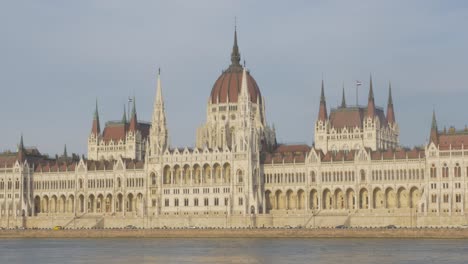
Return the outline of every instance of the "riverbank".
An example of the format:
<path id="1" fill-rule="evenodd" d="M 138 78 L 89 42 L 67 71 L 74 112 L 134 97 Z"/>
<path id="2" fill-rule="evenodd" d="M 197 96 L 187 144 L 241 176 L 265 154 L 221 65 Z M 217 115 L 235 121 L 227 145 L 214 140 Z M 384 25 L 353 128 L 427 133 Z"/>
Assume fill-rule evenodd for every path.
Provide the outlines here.
<path id="1" fill-rule="evenodd" d="M 416 229 L 381 229 L 378 228 L 374 229 L 91 229 L 69 230 L 0 230 L 0 239 L 11 238 L 420 238 L 443 239 L 468 239 L 468 229 L 462 228 L 442 228 L 434 229 L 430 228 Z"/>

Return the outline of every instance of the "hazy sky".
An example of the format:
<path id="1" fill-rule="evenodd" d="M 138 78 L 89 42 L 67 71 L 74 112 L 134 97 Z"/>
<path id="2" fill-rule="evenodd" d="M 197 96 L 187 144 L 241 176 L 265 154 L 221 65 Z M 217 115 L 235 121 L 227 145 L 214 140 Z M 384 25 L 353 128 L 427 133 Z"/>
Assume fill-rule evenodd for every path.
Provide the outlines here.
<path id="1" fill-rule="evenodd" d="M 26 146 L 37 146 L 41 152 L 54 154 L 63 150 L 66 143 L 70 152 L 85 154 L 92 121 L 95 99 L 99 99 L 101 128 L 105 121 L 120 119 L 128 96 L 136 95 L 138 118 L 150 122 L 154 97 L 157 67 L 161 67 L 171 146 L 194 145 L 197 127 L 205 121 L 207 100 L 215 80 L 229 64 L 233 39 L 234 17 L 237 16 L 240 51 L 266 100 L 267 121 L 276 125 L 279 142 L 312 142 L 314 122 L 317 116 L 322 74 L 325 81 L 327 105 L 334 108 L 341 99 L 341 88 L 344 83 L 348 102 L 355 102 L 354 80 L 363 80 L 358 100 L 363 104 L 367 101 L 369 74 L 373 76 L 377 105 L 386 107 L 388 82 L 392 82 L 396 117 L 401 129 L 400 140 L 403 145 L 410 146 L 424 144 L 428 137 L 432 111 L 435 107 L 440 128 L 453 125 L 463 129 L 468 122 L 467 108 L 468 90 L 468 1 L 362 1 L 119 1 L 115 0 L 73 1 L 0 1 L 0 121 L 0 151 L 8 149 L 15 150 L 22 132 Z"/>

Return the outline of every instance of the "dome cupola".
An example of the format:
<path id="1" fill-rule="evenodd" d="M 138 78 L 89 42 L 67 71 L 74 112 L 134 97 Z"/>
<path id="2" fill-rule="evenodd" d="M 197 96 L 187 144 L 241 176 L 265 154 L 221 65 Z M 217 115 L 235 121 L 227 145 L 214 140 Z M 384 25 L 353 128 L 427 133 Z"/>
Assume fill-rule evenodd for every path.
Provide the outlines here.
<path id="1" fill-rule="evenodd" d="M 234 36 L 234 44 L 232 49 L 231 58 L 231 64 L 218 78 L 214 84 L 210 96 L 210 102 L 213 104 L 237 103 L 238 99 L 241 89 L 243 67 L 240 63 L 240 58 L 241 60 L 239 49 L 237 42 L 237 32 L 235 29 Z M 257 99 L 261 104 L 262 99 L 261 95 L 260 90 L 254 78 L 247 71 L 247 81 L 250 97 L 252 103 L 257 103 Z"/>

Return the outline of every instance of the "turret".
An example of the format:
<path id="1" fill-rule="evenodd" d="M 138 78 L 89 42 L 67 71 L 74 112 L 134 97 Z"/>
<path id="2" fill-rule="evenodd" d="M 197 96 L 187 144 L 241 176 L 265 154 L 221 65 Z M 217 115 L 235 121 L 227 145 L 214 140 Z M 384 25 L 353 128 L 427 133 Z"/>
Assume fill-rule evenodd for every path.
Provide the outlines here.
<path id="1" fill-rule="evenodd" d="M 160 76 L 160 71 L 159 69 L 157 80 L 157 88 L 155 101 L 153 111 L 152 124 L 150 134 L 150 141 L 151 147 L 150 147 L 152 155 L 160 154 L 166 149 L 168 142 L 168 134 L 164 104 L 161 81 Z"/>
<path id="2" fill-rule="evenodd" d="M 435 113 L 435 111 L 433 111 L 432 122 L 431 126 L 430 139 L 430 144 L 431 142 L 437 145 L 439 144 L 438 135 L 438 130 L 436 118 Z"/>
<path id="3" fill-rule="evenodd" d="M 387 122 L 390 124 L 394 124 L 396 123 L 394 109 L 393 105 L 392 92 L 391 87 L 391 83 L 389 83 L 389 92 L 387 108 Z"/>
<path id="4" fill-rule="evenodd" d="M 368 118 L 372 118 L 373 119 L 375 115 L 375 105 L 373 89 L 372 76 L 370 78 L 370 84 L 368 100 L 367 115 Z"/>
<path id="5" fill-rule="evenodd" d="M 100 125 L 98 109 L 98 103 L 96 99 L 96 104 L 95 109 L 92 126 L 92 129 L 91 134 L 95 136 L 96 137 L 100 134 L 101 130 L 100 129 Z"/>
<path id="6" fill-rule="evenodd" d="M 25 160 L 26 156 L 26 152 L 24 146 L 23 140 L 23 136 L 21 133 L 20 142 L 18 146 L 17 159 L 17 161 L 22 162 Z"/>
<path id="7" fill-rule="evenodd" d="M 132 109 L 130 122 L 129 127 L 129 131 L 133 132 L 134 134 L 137 131 L 138 127 L 137 117 L 136 110 L 136 106 L 135 97 L 133 97 L 133 105 Z"/>
<path id="8" fill-rule="evenodd" d="M 319 107 L 318 120 L 321 121 L 325 122 L 328 118 L 327 112 L 326 103 L 324 92 L 324 82 L 322 79 L 321 88 L 320 105 Z"/>
<path id="9" fill-rule="evenodd" d="M 342 97 L 341 108 L 346 108 L 346 104 L 345 93 L 344 86 L 343 84 L 342 93 Z"/>
<path id="10" fill-rule="evenodd" d="M 233 66 L 237 67 L 241 67 L 240 62 L 241 57 L 240 54 L 238 45 L 237 40 L 237 31 L 235 27 L 234 38 L 234 42 L 232 51 L 231 56 L 231 67 Z"/>

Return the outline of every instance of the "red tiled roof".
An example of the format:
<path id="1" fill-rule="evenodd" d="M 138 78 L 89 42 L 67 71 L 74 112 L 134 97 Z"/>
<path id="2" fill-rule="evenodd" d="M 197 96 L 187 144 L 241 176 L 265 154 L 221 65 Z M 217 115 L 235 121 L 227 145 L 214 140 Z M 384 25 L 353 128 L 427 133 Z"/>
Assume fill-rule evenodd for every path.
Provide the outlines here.
<path id="1" fill-rule="evenodd" d="M 213 86 L 210 97 L 211 99 L 211 103 L 215 104 L 218 103 L 218 97 L 219 99 L 219 103 L 227 103 L 228 101 L 232 103 L 236 103 L 241 90 L 242 74 L 242 68 L 238 67 L 231 67 L 220 75 Z M 257 103 L 257 97 L 260 102 L 262 101 L 260 90 L 254 78 L 247 71 L 247 83 L 249 91 L 251 102 Z"/>
<path id="2" fill-rule="evenodd" d="M 468 148 L 468 132 L 449 132 L 447 133 L 440 133 L 439 136 L 439 149 L 442 150 L 447 150 L 451 148 L 454 149 L 462 149 L 462 147 L 467 148 Z"/>
<path id="3" fill-rule="evenodd" d="M 330 114 L 330 118 L 329 118 L 331 126 L 337 129 L 342 129 L 346 127 L 349 128 L 356 128 L 354 127 L 362 128 L 363 121 L 367 116 L 367 107 L 348 107 L 346 108 L 342 108 L 332 109 Z M 375 113 L 380 122 L 381 126 L 383 127 L 387 126 L 387 121 L 384 113 L 381 108 L 376 108 Z"/>
<path id="4" fill-rule="evenodd" d="M 120 140 L 125 140 L 126 134 L 126 132 L 130 129 L 128 125 L 121 122 L 118 123 L 110 122 L 108 123 L 107 123 L 104 129 L 102 136 L 103 140 L 107 143 L 111 141 L 111 140 L 117 143 Z M 142 135 L 143 139 L 148 138 L 151 125 L 146 123 L 138 123 L 137 129 Z"/>

